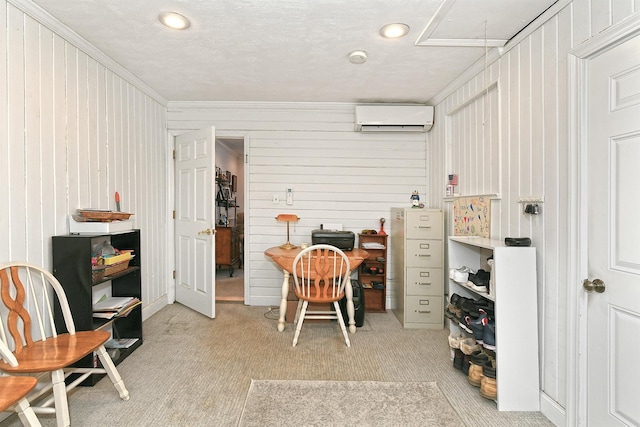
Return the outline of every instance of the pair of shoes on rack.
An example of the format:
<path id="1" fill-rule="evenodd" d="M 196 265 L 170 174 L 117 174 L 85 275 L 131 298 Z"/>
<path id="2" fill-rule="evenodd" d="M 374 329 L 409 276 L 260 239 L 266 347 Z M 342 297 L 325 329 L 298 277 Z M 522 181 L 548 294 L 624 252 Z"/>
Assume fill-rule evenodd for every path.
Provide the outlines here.
<path id="1" fill-rule="evenodd" d="M 480 344 L 473 338 L 469 337 L 462 339 L 459 343 L 459 347 L 462 352 L 466 355 L 471 355 L 482 348 Z"/>
<path id="2" fill-rule="evenodd" d="M 455 349 L 454 352 L 453 366 L 455 369 L 462 370 L 463 365 L 464 353 L 459 349 Z"/>
<path id="3" fill-rule="evenodd" d="M 461 341 L 465 339 L 465 336 L 461 334 L 457 334 L 451 333 L 448 338 L 449 344 L 449 346 L 453 349 L 460 349 L 460 345 Z"/>
<path id="4" fill-rule="evenodd" d="M 497 372 L 496 368 L 493 364 L 483 365 L 483 376 L 481 380 L 480 387 L 480 395 L 485 398 L 496 401 L 497 397 L 497 387 L 496 376 Z"/>
<path id="5" fill-rule="evenodd" d="M 490 273 L 480 268 L 476 273 L 468 273 L 468 280 L 466 286 L 480 293 L 488 293 L 489 289 Z"/>
<path id="6" fill-rule="evenodd" d="M 493 360 L 487 353 L 482 350 L 478 350 L 471 354 L 471 358 L 470 363 L 468 374 L 468 382 L 472 385 L 476 387 L 480 387 L 483 376 L 483 367 L 486 365 L 492 366 Z"/>
<path id="7" fill-rule="evenodd" d="M 468 275 L 473 272 L 466 266 L 464 266 L 457 268 L 451 268 L 449 272 L 449 278 L 455 282 L 465 284 L 468 280 Z"/>
<path id="8" fill-rule="evenodd" d="M 496 349 L 495 332 L 495 319 L 491 318 L 487 318 L 483 320 L 484 327 L 483 330 L 483 346 L 485 349 L 494 350 Z"/>
<path id="9" fill-rule="evenodd" d="M 495 319 L 489 317 L 486 313 L 482 312 L 480 316 L 476 319 L 472 319 L 468 317 L 465 318 L 467 326 L 472 332 L 477 343 L 482 345 L 485 349 L 494 350 L 496 349 L 495 333 Z"/>

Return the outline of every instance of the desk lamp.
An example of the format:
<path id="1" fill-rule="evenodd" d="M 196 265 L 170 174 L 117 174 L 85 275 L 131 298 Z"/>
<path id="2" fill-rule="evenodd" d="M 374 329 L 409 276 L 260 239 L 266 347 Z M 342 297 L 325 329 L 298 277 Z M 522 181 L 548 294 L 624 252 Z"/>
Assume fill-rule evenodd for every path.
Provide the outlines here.
<path id="1" fill-rule="evenodd" d="M 289 239 L 290 235 L 289 223 L 292 221 L 298 222 L 299 218 L 294 214 L 279 214 L 276 218 L 277 221 L 283 221 L 287 223 L 287 238 L 286 243 L 280 246 L 280 248 L 289 250 L 298 247 L 290 243 Z"/>

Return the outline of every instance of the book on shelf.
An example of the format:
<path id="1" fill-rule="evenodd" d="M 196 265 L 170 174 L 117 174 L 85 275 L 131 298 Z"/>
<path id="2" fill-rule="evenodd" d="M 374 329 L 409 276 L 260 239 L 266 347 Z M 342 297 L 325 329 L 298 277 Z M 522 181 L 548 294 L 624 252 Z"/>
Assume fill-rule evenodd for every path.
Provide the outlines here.
<path id="1" fill-rule="evenodd" d="M 141 304 L 141 301 L 135 297 L 103 297 L 102 299 L 93 305 L 93 318 L 111 319 L 115 317 L 126 317 L 132 309 Z"/>
<path id="2" fill-rule="evenodd" d="M 122 297 L 107 297 L 105 296 L 97 302 L 93 304 L 93 311 L 111 311 L 119 309 L 128 304 L 135 298 L 130 296 Z"/>

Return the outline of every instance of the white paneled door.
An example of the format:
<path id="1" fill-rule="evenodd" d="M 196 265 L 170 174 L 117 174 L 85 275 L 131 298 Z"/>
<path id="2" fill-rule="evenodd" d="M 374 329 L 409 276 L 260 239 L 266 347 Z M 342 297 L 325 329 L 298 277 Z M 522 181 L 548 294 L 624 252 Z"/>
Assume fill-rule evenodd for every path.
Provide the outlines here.
<path id="1" fill-rule="evenodd" d="M 177 136 L 175 146 L 175 178 L 176 222 L 175 226 L 176 270 L 176 301 L 211 318 L 215 318 L 215 202 L 213 185 L 215 178 L 215 129 L 211 127 Z"/>
<path id="2" fill-rule="evenodd" d="M 640 35 L 606 51 L 590 60 L 587 68 L 588 82 L 588 205 L 589 228 L 588 241 L 588 278 L 583 285 L 590 294 L 588 298 L 588 392 L 588 426 L 640 425 L 640 378 L 638 360 L 640 353 L 640 92 Z"/>

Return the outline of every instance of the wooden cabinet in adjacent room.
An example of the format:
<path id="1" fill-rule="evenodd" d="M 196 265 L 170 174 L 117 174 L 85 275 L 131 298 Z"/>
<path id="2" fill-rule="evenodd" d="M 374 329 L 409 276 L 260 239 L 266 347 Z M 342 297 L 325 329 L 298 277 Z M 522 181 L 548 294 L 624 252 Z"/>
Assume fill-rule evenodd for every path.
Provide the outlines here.
<path id="1" fill-rule="evenodd" d="M 216 229 L 215 239 L 216 249 L 216 266 L 223 265 L 229 266 L 231 276 L 233 273 L 233 266 L 239 262 L 239 228 L 236 225 L 225 227 L 218 226 Z"/>

